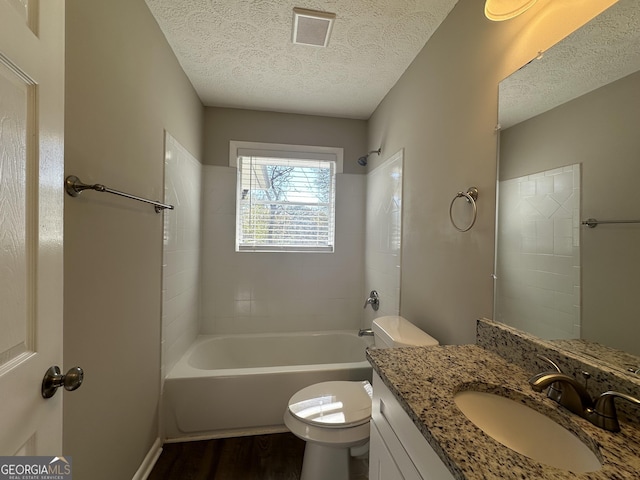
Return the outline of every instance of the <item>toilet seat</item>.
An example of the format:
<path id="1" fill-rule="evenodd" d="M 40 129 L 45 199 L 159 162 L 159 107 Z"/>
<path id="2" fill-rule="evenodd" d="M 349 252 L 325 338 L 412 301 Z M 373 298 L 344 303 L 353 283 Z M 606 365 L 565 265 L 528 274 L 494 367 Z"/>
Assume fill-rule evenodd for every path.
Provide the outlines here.
<path id="1" fill-rule="evenodd" d="M 311 426 L 326 428 L 346 428 L 359 426 L 369 422 L 371 416 L 372 394 L 372 385 L 366 380 L 361 382 L 351 381 L 334 381 L 318 383 L 302 389 L 292 396 L 288 405 L 288 412 L 297 420 Z"/>

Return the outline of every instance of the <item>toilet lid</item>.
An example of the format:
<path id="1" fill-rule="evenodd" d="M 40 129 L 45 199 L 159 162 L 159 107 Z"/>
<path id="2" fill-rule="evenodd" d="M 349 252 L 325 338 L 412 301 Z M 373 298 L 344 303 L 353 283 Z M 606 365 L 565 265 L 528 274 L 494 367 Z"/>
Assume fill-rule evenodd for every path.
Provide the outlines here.
<path id="1" fill-rule="evenodd" d="M 309 424 L 336 428 L 359 425 L 369 421 L 371 415 L 372 393 L 372 385 L 367 381 L 358 382 L 350 381 L 332 381 L 312 385 L 299 391 L 290 398 L 288 407 L 291 414 L 301 421 Z"/>

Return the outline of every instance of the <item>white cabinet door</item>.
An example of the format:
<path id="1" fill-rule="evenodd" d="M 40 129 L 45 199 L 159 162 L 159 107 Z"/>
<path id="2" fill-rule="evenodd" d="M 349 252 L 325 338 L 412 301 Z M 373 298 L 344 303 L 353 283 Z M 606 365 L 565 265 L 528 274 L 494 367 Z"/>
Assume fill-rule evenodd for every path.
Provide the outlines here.
<path id="1" fill-rule="evenodd" d="M 375 371 L 373 377 L 372 422 L 372 438 L 374 429 L 380 434 L 381 440 L 398 472 L 402 475 L 398 477 L 393 476 L 395 470 L 390 466 L 389 479 L 401 478 L 405 480 L 454 480 L 454 477 L 418 429 L 390 390 L 384 384 Z M 390 461 L 383 455 L 376 453 L 379 463 Z M 380 476 L 379 480 L 389 480 L 385 477 Z"/>
<path id="2" fill-rule="evenodd" d="M 374 423 L 371 423 L 369 462 L 369 480 L 405 480 L 400 471 Z"/>
<path id="3" fill-rule="evenodd" d="M 46 400 L 40 395 L 43 375 L 50 366 L 62 366 L 63 270 L 63 173 L 64 77 L 64 0 L 0 0 L 0 407 L 0 455 L 62 455 L 62 394 Z"/>

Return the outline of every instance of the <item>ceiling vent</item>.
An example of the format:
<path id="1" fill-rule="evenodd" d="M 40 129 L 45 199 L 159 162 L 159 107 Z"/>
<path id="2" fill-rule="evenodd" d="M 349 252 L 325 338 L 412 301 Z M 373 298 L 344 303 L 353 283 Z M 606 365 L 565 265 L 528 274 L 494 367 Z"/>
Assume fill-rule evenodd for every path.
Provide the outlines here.
<path id="1" fill-rule="evenodd" d="M 325 47 L 328 45 L 330 35 L 336 15 L 333 13 L 322 12 L 298 8 L 294 8 L 293 31 L 293 43 L 298 44 Z"/>

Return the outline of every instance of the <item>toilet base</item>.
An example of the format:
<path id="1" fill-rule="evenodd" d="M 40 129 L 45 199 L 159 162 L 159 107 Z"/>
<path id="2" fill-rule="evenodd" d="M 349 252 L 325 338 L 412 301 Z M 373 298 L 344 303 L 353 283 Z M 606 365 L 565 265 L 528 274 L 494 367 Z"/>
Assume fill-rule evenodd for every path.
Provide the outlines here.
<path id="1" fill-rule="evenodd" d="M 352 448 L 356 454 L 365 454 L 370 432 L 371 396 L 372 389 L 368 381 L 358 382 L 336 381 L 316 384 L 302 389 L 291 398 L 283 416 L 284 423 L 295 436 L 306 441 L 302 470 L 301 480 L 349 480 L 349 466 Z M 320 421 L 308 420 L 315 415 L 319 415 Z"/>
<path id="2" fill-rule="evenodd" d="M 349 480 L 349 463 L 350 453 L 349 448 L 337 448 L 311 442 L 307 442 L 305 448 L 302 471 L 300 480 Z"/>

